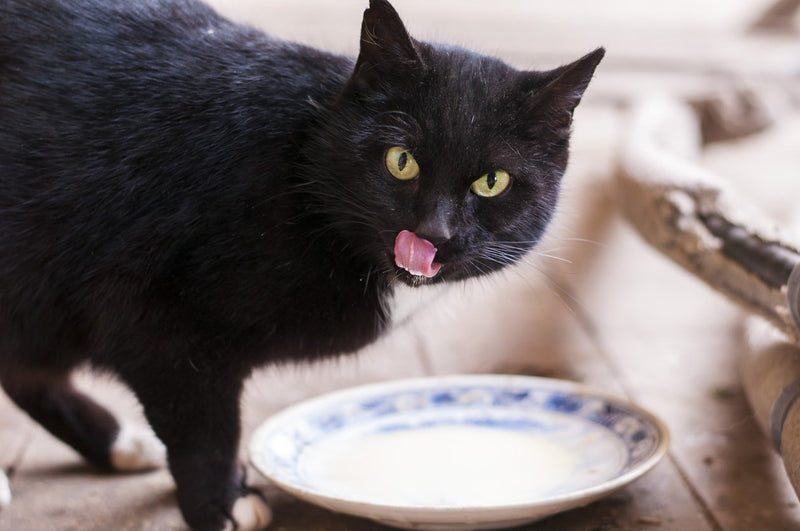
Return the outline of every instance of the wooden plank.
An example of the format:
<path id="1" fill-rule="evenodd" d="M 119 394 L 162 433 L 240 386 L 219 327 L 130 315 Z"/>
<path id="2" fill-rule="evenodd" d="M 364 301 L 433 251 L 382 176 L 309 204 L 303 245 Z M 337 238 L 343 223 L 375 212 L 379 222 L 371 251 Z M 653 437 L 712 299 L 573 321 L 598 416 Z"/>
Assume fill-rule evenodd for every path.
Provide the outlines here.
<path id="1" fill-rule="evenodd" d="M 625 227 L 619 227 L 614 255 L 608 255 L 595 284 L 586 291 L 587 303 L 598 322 L 598 334 L 619 378 L 632 396 L 666 420 L 672 432 L 672 455 L 681 472 L 687 478 L 718 525 L 725 530 L 788 529 L 800 526 L 800 512 L 794 492 L 781 470 L 782 464 L 758 429 L 743 397 L 737 374 L 737 312 L 730 304 L 645 246 Z"/>

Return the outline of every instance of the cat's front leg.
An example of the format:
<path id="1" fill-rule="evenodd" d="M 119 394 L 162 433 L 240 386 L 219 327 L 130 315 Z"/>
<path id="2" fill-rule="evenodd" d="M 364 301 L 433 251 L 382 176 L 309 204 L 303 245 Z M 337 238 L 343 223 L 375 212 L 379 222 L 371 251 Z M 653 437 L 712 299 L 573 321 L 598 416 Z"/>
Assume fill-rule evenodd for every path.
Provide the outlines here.
<path id="1" fill-rule="evenodd" d="M 271 520 L 271 512 L 260 493 L 246 486 L 237 457 L 240 437 L 240 414 L 239 401 L 243 376 L 222 371 L 198 371 L 191 368 L 184 370 L 156 370 L 150 369 L 123 375 L 141 402 L 145 413 L 154 430 L 166 446 L 169 467 L 176 484 L 178 503 L 185 520 L 194 529 L 201 531 L 216 531 L 225 530 L 252 531 L 265 528 Z"/>

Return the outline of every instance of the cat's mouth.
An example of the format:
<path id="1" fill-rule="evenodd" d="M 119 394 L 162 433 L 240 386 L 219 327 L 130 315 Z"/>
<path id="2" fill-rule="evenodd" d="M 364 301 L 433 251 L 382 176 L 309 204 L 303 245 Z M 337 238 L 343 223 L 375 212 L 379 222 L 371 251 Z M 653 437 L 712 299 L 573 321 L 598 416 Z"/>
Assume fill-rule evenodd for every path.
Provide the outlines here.
<path id="1" fill-rule="evenodd" d="M 435 260 L 437 249 L 432 243 L 425 239 L 408 230 L 404 230 L 397 234 L 395 241 L 394 250 L 395 264 L 406 271 L 411 275 L 415 277 L 431 279 L 436 276 L 443 265 Z"/>

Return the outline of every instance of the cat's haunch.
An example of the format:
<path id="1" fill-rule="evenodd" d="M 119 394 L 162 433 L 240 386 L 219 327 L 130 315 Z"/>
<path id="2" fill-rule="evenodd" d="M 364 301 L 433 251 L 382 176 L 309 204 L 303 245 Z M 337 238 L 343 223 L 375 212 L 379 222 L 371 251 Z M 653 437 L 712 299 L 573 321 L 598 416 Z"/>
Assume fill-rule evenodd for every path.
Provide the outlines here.
<path id="1" fill-rule="evenodd" d="M 0 7 L 0 383 L 19 407 L 95 465 L 108 469 L 152 466 L 162 455 L 157 441 L 127 429 L 107 410 L 73 388 L 69 373 L 82 363 L 117 374 L 136 394 L 155 433 L 164 444 L 181 511 L 189 525 L 198 530 L 253 529 L 266 525 L 270 514 L 260 495 L 245 485 L 236 459 L 240 435 L 239 400 L 243 381 L 257 365 L 326 357 L 359 350 L 391 326 L 396 291 L 487 275 L 517 261 L 538 242 L 553 214 L 567 159 L 572 114 L 604 53 L 602 48 L 553 71 L 518 71 L 499 60 L 454 47 L 412 39 L 393 7 L 384 0 L 372 0 L 364 14 L 358 58 L 354 59 L 276 39 L 228 21 L 196 0 L 3 0 Z"/>

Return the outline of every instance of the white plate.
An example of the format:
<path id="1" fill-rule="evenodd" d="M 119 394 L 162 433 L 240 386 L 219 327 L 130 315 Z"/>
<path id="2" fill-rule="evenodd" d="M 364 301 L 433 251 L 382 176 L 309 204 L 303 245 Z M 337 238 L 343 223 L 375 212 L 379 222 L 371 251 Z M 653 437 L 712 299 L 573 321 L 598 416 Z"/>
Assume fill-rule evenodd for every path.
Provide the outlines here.
<path id="1" fill-rule="evenodd" d="M 373 519 L 387 525 L 412 529 L 447 530 L 490 529 L 515 526 L 587 504 L 631 482 L 653 467 L 667 450 L 669 437 L 664 424 L 650 413 L 621 399 L 572 382 L 522 376 L 490 375 L 467 375 L 401 380 L 353 388 L 318 397 L 289 408 L 267 420 L 254 434 L 249 449 L 253 465 L 275 484 L 302 499 L 336 511 Z"/>

